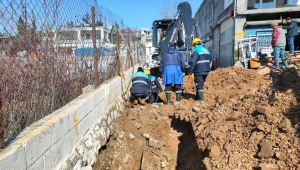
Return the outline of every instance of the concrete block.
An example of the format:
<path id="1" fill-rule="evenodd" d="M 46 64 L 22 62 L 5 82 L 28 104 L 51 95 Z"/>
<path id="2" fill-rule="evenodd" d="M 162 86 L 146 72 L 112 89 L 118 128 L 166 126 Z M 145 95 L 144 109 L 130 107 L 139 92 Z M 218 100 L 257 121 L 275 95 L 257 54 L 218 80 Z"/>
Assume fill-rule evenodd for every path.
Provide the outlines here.
<path id="1" fill-rule="evenodd" d="M 103 114 L 104 113 L 103 102 L 101 102 L 101 103 L 97 105 L 94 109 L 96 113 L 96 120 L 100 119 L 100 118 Z"/>
<path id="2" fill-rule="evenodd" d="M 76 130 L 76 127 L 68 132 L 61 140 L 65 141 L 64 142 L 64 149 L 66 153 L 69 153 L 76 144 L 80 139 L 80 136 L 75 132 L 78 130 L 78 126 L 77 125 L 77 130 Z"/>
<path id="3" fill-rule="evenodd" d="M 67 152 L 64 146 L 64 141 L 69 140 L 64 138 L 62 139 L 64 140 L 60 140 L 56 143 L 44 154 L 45 162 L 45 169 L 54 169 L 56 165 L 60 162 L 65 155 L 67 155 Z"/>
<path id="4" fill-rule="evenodd" d="M 80 137 L 84 136 L 91 127 L 91 125 L 95 124 L 96 123 L 95 116 L 95 112 L 90 112 L 90 113 L 86 115 L 87 116 L 83 118 L 78 124 L 79 137 Z"/>
<path id="5" fill-rule="evenodd" d="M 63 112 L 59 115 L 57 115 L 50 120 L 45 123 L 52 127 L 52 144 L 53 144 L 59 141 L 64 135 L 68 133 L 70 124 L 70 121 L 72 121 L 69 115 L 64 112 Z"/>
<path id="6" fill-rule="evenodd" d="M 97 105 L 101 103 L 105 98 L 105 95 L 106 91 L 105 86 L 101 86 L 98 88 L 97 89 L 94 94 L 95 96 L 95 105 Z"/>
<path id="7" fill-rule="evenodd" d="M 45 163 L 44 156 L 41 157 L 41 158 L 36 161 L 33 165 L 28 168 L 28 170 L 48 170 L 46 169 L 45 168 Z"/>
<path id="8" fill-rule="evenodd" d="M 27 168 L 26 163 L 25 153 L 25 149 L 22 145 L 18 144 L 12 144 L 0 152 L 0 169 L 2 170 L 9 169 L 20 170 L 24 170 Z"/>
<path id="9" fill-rule="evenodd" d="M 27 167 L 29 167 L 33 165 L 52 145 L 52 128 L 45 124 L 44 126 L 38 127 L 33 131 L 29 134 L 28 134 L 21 138 L 15 142 L 23 145 L 25 149 L 26 159 L 26 163 Z"/>

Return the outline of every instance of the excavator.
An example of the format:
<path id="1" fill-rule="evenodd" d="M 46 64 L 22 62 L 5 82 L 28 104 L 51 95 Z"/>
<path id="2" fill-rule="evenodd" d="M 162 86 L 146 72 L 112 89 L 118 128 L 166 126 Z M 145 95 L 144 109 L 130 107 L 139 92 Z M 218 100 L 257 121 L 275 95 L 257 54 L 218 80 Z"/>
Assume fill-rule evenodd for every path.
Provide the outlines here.
<path id="1" fill-rule="evenodd" d="M 178 47 L 179 51 L 183 54 L 184 59 L 186 68 L 188 68 L 191 55 L 192 48 L 191 43 L 194 37 L 200 37 L 198 25 L 195 20 L 192 16 L 192 12 L 190 4 L 187 2 L 181 2 L 178 6 L 176 15 L 171 19 L 167 19 L 155 20 L 152 25 L 152 47 L 146 55 L 146 61 L 144 67 L 146 70 L 153 71 L 160 77 L 159 68 L 160 62 L 163 54 L 167 51 L 169 45 L 174 44 Z"/>

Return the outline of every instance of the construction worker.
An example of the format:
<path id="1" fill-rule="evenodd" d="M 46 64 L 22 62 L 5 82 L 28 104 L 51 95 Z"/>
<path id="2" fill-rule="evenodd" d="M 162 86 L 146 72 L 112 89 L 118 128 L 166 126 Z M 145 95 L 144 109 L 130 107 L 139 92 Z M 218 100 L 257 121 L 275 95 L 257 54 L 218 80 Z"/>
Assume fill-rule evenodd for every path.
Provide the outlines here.
<path id="1" fill-rule="evenodd" d="M 163 92 L 162 88 L 156 76 L 155 77 L 155 73 L 153 70 L 151 71 L 150 72 L 149 78 L 150 82 L 150 90 L 151 92 L 149 96 L 149 102 L 150 104 L 155 103 L 157 103 L 159 99 L 159 95 L 158 94 L 162 92 Z"/>
<path id="2" fill-rule="evenodd" d="M 181 86 L 183 83 L 183 77 L 182 72 L 184 72 L 185 64 L 182 54 L 179 51 L 174 44 L 173 44 L 169 46 L 167 51 L 163 54 L 159 69 L 163 76 L 162 84 L 165 85 L 165 89 L 166 99 L 167 99 L 166 104 L 168 104 L 172 101 L 170 101 L 172 89 L 172 85 L 174 84 L 176 96 L 176 101 L 180 101 L 182 90 Z"/>
<path id="3" fill-rule="evenodd" d="M 206 79 L 206 78 L 211 70 L 212 62 L 212 58 L 208 50 L 202 45 L 201 40 L 200 38 L 194 38 L 192 42 L 193 50 L 193 54 L 191 60 L 190 69 L 189 67 L 188 75 L 190 78 L 194 78 L 194 83 L 195 81 L 197 91 L 196 92 L 196 100 L 202 102 L 204 101 L 204 92 L 203 85 Z M 194 74 L 194 77 L 192 77 L 192 74 Z"/>
<path id="4" fill-rule="evenodd" d="M 283 29 L 287 29 L 287 35 L 286 35 L 289 48 L 289 53 L 290 55 L 294 55 L 294 42 L 295 36 L 299 34 L 298 31 L 297 20 L 292 20 L 292 18 L 291 17 L 287 17 L 286 20 L 287 26 L 282 26 Z"/>
<path id="5" fill-rule="evenodd" d="M 133 100 L 133 104 L 138 104 L 138 100 L 140 103 L 140 104 L 145 105 L 146 103 L 145 99 L 149 96 L 150 92 L 150 83 L 148 75 L 145 73 L 142 67 L 139 67 L 137 71 L 134 75 L 132 79 L 132 85 L 130 89 L 130 92 L 132 96 Z"/>
<path id="6" fill-rule="evenodd" d="M 271 25 L 272 29 L 273 27 L 272 41 L 272 43 L 271 41 L 274 51 L 274 65 L 276 68 L 280 68 L 279 65 L 279 58 L 281 58 L 283 63 L 285 67 L 285 68 L 289 68 L 288 63 L 286 59 L 284 54 L 286 43 L 285 33 L 283 29 L 280 27 L 279 27 L 277 22 L 272 22 Z"/>

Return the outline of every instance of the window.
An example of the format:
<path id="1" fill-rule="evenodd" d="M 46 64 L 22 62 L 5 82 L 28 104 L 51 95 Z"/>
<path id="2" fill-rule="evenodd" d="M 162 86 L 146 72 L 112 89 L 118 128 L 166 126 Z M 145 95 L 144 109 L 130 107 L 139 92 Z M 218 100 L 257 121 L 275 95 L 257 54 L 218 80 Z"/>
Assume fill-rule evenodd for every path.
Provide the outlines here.
<path id="1" fill-rule="evenodd" d="M 248 10 L 255 9 L 263 9 L 272 8 L 276 8 L 276 0 L 248 0 L 247 7 Z"/>
<path id="2" fill-rule="evenodd" d="M 86 34 L 86 39 L 90 39 L 90 37 L 91 39 L 90 34 Z"/>
<path id="3" fill-rule="evenodd" d="M 209 8 L 208 15 L 208 21 L 212 20 L 213 18 L 213 4 L 211 4 Z"/>
<path id="4" fill-rule="evenodd" d="M 285 0 L 285 4 L 288 5 L 297 5 L 297 0 Z"/>

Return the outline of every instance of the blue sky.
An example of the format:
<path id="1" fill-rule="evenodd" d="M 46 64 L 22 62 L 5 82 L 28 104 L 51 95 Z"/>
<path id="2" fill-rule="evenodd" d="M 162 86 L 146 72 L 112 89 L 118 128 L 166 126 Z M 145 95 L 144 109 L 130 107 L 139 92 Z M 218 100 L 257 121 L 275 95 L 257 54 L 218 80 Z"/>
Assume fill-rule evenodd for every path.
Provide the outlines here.
<path id="1" fill-rule="evenodd" d="M 152 27 L 152 23 L 154 20 L 161 19 L 162 17 L 159 11 L 159 9 L 163 4 L 166 1 L 162 0 L 125 0 L 98 0 L 98 5 L 101 6 L 105 7 L 111 11 L 113 13 L 123 19 L 123 22 L 128 26 L 132 28 L 150 28 Z M 192 11 L 193 17 L 197 10 L 200 6 L 203 0 L 190 0 L 188 1 L 192 7 Z M 178 3 L 182 2 L 186 2 L 178 0 Z M 167 1 L 170 2 L 174 2 L 171 0 Z"/>

